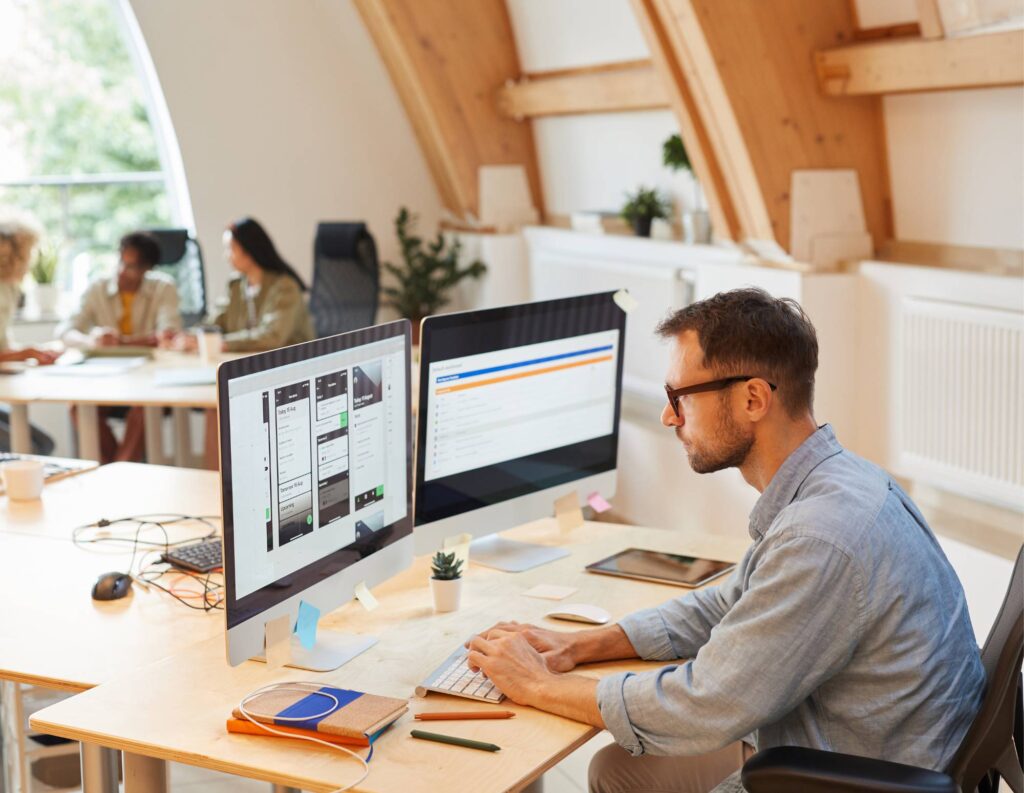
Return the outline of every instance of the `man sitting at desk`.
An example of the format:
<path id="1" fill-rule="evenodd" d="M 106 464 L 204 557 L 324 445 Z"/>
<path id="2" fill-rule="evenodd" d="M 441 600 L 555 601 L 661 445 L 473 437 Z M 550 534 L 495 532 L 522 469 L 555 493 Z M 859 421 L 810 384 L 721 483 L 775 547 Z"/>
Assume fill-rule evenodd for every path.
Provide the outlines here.
<path id="1" fill-rule="evenodd" d="M 795 745 L 884 759 L 934 769 L 946 768 L 982 702 L 984 675 L 962 588 L 927 524 L 911 500 L 884 471 L 841 447 L 828 424 L 818 427 L 811 411 L 818 350 L 814 328 L 795 301 L 776 299 L 757 289 L 723 293 L 678 311 L 659 325 L 658 333 L 672 342 L 663 425 L 674 430 L 698 474 L 736 467 L 761 494 L 750 516 L 751 545 L 729 580 L 629 615 L 616 626 L 572 633 L 502 622 L 471 641 L 469 659 L 514 701 L 608 729 L 617 743 L 598 752 L 589 770 L 592 791 L 739 791 L 739 767 L 754 748 Z M 566 673 L 582 662 L 634 658 L 674 662 L 651 672 L 614 674 L 598 681 Z"/>
<path id="2" fill-rule="evenodd" d="M 177 290 L 172 278 L 152 270 L 160 258 L 159 244 L 153 236 L 144 232 L 132 232 L 121 238 L 119 267 L 115 276 L 98 279 L 84 293 L 77 311 L 56 331 L 67 346 L 83 348 L 113 347 L 121 345 L 154 347 L 160 341 L 172 337 L 181 327 Z M 141 459 L 144 442 L 144 412 L 139 408 L 116 407 L 100 409 L 100 442 L 102 462 Z M 122 442 L 118 443 L 107 421 L 110 417 L 125 418 L 125 434 Z"/>

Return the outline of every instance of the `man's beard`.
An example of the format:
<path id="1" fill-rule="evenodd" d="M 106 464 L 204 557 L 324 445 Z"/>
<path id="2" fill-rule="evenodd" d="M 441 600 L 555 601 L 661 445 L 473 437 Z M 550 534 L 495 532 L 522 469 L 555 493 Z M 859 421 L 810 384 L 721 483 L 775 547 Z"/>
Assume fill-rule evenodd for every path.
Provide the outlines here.
<path id="1" fill-rule="evenodd" d="M 754 433 L 744 434 L 727 412 L 723 408 L 722 417 L 718 426 L 712 435 L 714 446 L 692 444 L 686 447 L 689 463 L 693 471 L 699 474 L 709 473 L 742 465 L 746 459 L 754 443 Z M 677 437 L 682 441 L 682 428 L 676 428 Z"/>

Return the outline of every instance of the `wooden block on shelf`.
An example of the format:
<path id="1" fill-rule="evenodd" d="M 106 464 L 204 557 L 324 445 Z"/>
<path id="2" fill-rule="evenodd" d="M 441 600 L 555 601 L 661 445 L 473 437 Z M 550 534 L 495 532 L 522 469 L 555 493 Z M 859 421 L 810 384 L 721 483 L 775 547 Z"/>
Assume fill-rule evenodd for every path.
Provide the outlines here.
<path id="1" fill-rule="evenodd" d="M 791 175 L 791 206 L 790 253 L 796 260 L 826 266 L 836 262 L 827 260 L 827 256 L 842 251 L 840 258 L 846 258 L 845 251 L 863 249 L 863 234 L 867 236 L 870 255 L 870 236 L 867 232 L 858 176 L 853 169 L 820 169 L 816 170 L 794 170 Z M 819 237 L 817 257 L 813 246 Z"/>

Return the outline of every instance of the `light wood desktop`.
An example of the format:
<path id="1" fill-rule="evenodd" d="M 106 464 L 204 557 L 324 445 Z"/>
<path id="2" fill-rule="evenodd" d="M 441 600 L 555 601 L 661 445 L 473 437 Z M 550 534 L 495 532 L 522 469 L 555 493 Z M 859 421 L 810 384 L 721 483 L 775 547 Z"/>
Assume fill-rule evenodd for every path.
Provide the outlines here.
<path id="1" fill-rule="evenodd" d="M 150 462 L 162 462 L 164 458 L 161 428 L 164 407 L 174 408 L 176 444 L 175 457 L 180 465 L 187 460 L 189 408 L 217 408 L 216 385 L 163 385 L 158 382 L 158 372 L 177 370 L 198 370 L 204 367 L 197 355 L 156 349 L 153 359 L 141 366 L 124 372 L 105 375 L 92 373 L 85 367 L 66 367 L 66 373 L 55 374 L 44 368 L 27 367 L 21 374 L 0 375 L 0 402 L 11 405 L 11 440 L 13 452 L 31 452 L 29 425 L 29 405 L 35 402 L 60 403 L 77 406 L 78 416 L 79 455 L 86 459 L 99 459 L 98 408 L 102 406 L 123 405 L 144 407 L 146 414 L 146 439 Z"/>
<path id="2" fill-rule="evenodd" d="M 271 670 L 253 661 L 233 669 L 227 666 L 222 636 L 182 648 L 181 652 L 145 667 L 135 663 L 105 684 L 35 714 L 31 725 L 36 729 L 125 752 L 126 792 L 166 790 L 166 774 L 161 761 L 172 760 L 313 791 L 330 791 L 355 779 L 361 767 L 334 751 L 289 740 L 226 734 L 224 721 L 244 694 L 274 681 L 311 680 L 403 698 L 463 640 L 503 618 L 535 622 L 557 629 L 576 630 L 576 625 L 543 619 L 557 602 L 523 597 L 522 592 L 539 583 L 556 583 L 580 588 L 569 600 L 604 606 L 614 617 L 682 595 L 683 590 L 669 586 L 586 574 L 584 565 L 631 545 L 738 560 L 746 543 L 693 532 L 655 530 L 591 522 L 562 535 L 553 519 L 544 519 L 505 533 L 512 539 L 571 547 L 570 557 L 515 575 L 471 565 L 465 580 L 462 609 L 454 613 L 434 614 L 431 603 L 427 557 L 419 557 L 412 568 L 373 590 L 381 606 L 370 614 L 353 602 L 323 618 L 321 629 L 376 634 L 379 644 L 336 671 L 320 675 L 288 669 Z M 499 744 L 503 751 L 494 754 L 412 740 L 409 735 L 415 712 L 466 709 L 467 700 L 433 694 L 424 699 L 411 698 L 410 712 L 377 741 L 369 776 L 359 791 L 457 790 L 502 791 L 523 787 L 596 734 L 595 728 L 528 708 L 501 703 L 518 715 L 504 722 L 454 722 L 444 725 L 450 734 Z M 657 665 L 632 662 L 595 665 L 580 670 L 582 674 L 599 675 L 626 668 L 643 670 Z"/>

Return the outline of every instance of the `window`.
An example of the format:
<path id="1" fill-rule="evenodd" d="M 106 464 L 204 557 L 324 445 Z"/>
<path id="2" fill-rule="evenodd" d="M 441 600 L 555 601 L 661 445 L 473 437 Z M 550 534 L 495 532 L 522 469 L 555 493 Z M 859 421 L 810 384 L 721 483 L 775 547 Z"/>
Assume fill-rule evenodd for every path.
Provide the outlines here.
<path id="1" fill-rule="evenodd" d="M 173 208 L 157 136 L 147 111 L 146 92 L 130 48 L 129 24 L 118 16 L 127 12 L 115 0 L 0 0 L 0 204 L 33 212 L 45 228 L 47 241 L 59 249 L 61 261 L 57 282 L 64 292 L 79 293 L 93 276 L 113 270 L 117 257 L 117 242 L 123 233 L 140 227 L 178 225 L 184 219 Z"/>

